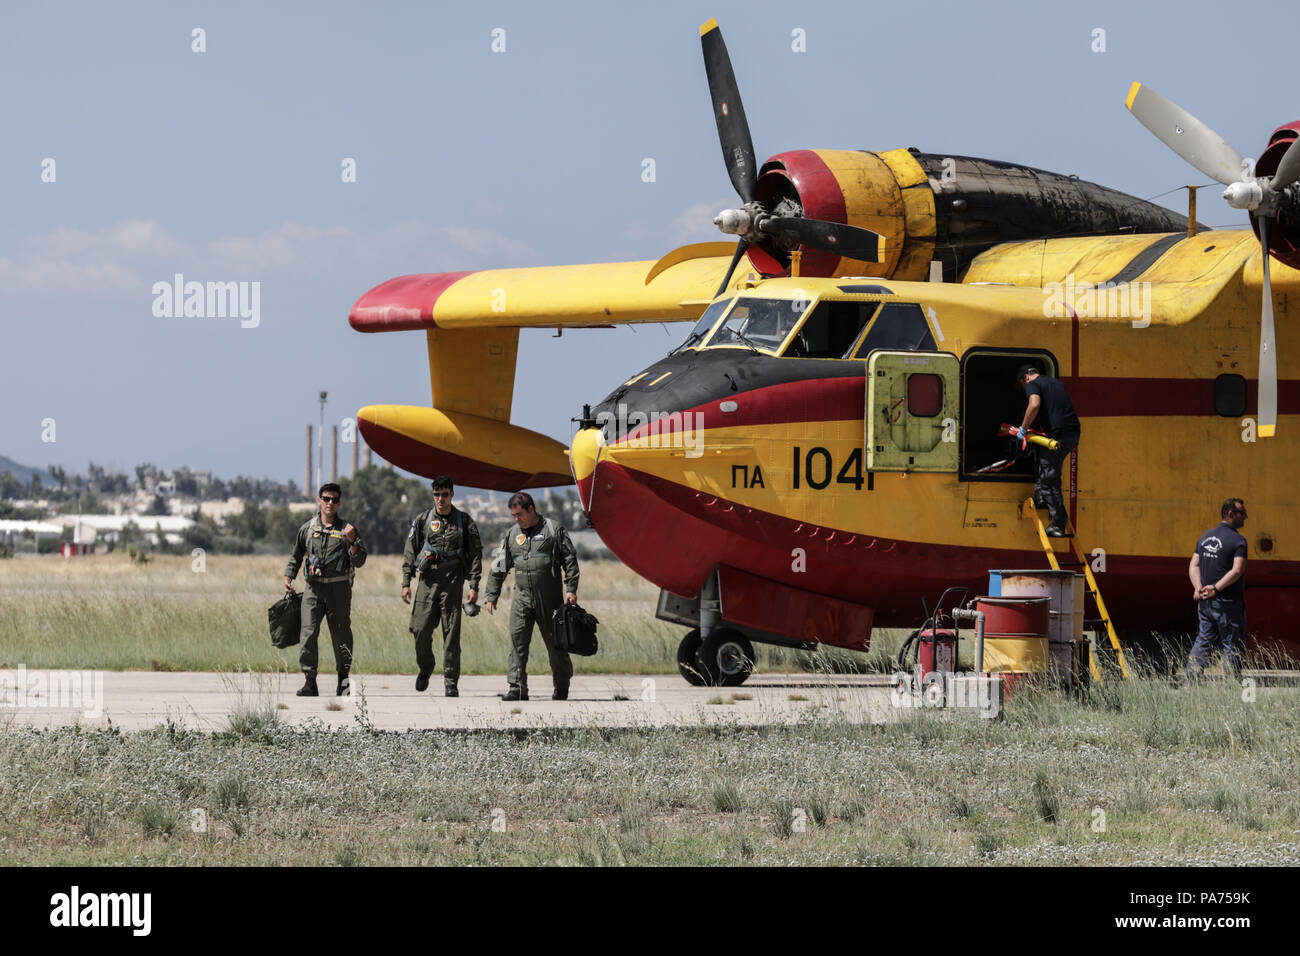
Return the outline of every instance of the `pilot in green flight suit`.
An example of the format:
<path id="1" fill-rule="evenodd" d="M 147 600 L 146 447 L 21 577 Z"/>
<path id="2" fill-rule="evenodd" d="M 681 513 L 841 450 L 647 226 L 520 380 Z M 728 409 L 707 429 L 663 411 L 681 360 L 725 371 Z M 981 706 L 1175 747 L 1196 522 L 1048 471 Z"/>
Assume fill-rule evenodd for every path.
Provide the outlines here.
<path id="1" fill-rule="evenodd" d="M 553 699 L 566 700 L 573 671 L 569 654 L 554 645 L 552 633 L 552 615 L 561 603 L 575 603 L 579 574 L 576 551 L 565 529 L 553 521 L 537 515 L 532 495 L 521 492 L 512 496 L 508 503 L 511 514 L 518 524 L 506 534 L 488 577 L 485 607 L 492 614 L 507 573 L 513 568 L 515 572 L 515 585 L 510 618 L 511 650 L 508 669 L 509 690 L 501 696 L 506 700 L 527 700 L 527 663 L 534 622 L 538 626 L 548 652 L 554 687 Z"/>
<path id="2" fill-rule="evenodd" d="M 469 583 L 468 606 L 476 604 L 482 569 L 482 546 L 477 526 L 469 515 L 451 505 L 454 485 L 449 477 L 439 476 L 431 482 L 436 506 L 418 515 L 412 524 L 404 549 L 401 585 L 403 602 L 411 603 L 410 579 L 418 578 L 410 625 L 414 637 L 418 670 L 416 691 L 425 691 L 436 663 L 432 647 L 432 634 L 441 622 L 443 635 L 445 697 L 457 697 L 460 668 L 460 642 L 462 589 L 467 578 Z M 477 608 L 469 607 L 470 616 L 477 613 Z"/>
<path id="3" fill-rule="evenodd" d="M 366 553 L 356 528 L 337 516 L 341 490 L 335 482 L 321 486 L 318 497 L 319 512 L 299 529 L 292 552 L 284 573 L 285 592 L 289 592 L 300 567 L 306 559 L 304 574 L 306 585 L 302 606 L 300 666 L 305 676 L 304 686 L 297 692 L 297 696 L 318 696 L 316 681 L 318 658 L 317 641 L 323 617 L 328 622 L 338 673 L 337 696 L 350 696 L 350 670 L 353 653 L 353 637 L 350 620 L 351 589 L 355 569 L 365 563 Z"/>

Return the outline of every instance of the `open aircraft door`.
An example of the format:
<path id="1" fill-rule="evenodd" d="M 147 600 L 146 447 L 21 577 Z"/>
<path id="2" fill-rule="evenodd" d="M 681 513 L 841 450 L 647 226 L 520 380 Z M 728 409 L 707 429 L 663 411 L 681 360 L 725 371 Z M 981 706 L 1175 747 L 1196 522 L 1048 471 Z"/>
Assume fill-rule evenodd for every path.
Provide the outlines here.
<path id="1" fill-rule="evenodd" d="M 958 423 L 960 362 L 952 353 L 876 350 L 868 358 L 866 409 L 866 427 L 867 469 L 873 471 L 957 472 L 958 464 Z"/>

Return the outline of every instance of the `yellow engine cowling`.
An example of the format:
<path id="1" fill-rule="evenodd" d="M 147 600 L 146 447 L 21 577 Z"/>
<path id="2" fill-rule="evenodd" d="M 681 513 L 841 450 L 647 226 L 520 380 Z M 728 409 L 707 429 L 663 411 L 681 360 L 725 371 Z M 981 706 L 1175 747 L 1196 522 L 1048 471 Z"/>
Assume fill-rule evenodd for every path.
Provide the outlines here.
<path id="1" fill-rule="evenodd" d="M 840 222 L 874 231 L 884 237 L 885 261 L 878 263 L 867 263 L 816 250 L 803 249 L 800 273 L 813 276 L 874 276 L 904 279 L 924 279 L 934 250 L 935 222 L 934 196 L 923 168 L 906 149 L 879 153 L 850 150 L 797 150 L 775 155 L 762 166 L 756 196 L 766 208 L 778 213 L 794 208 L 807 218 Z M 750 260 L 757 269 L 767 275 L 782 274 L 789 266 L 788 250 L 780 249 L 772 239 L 765 239 L 750 249 Z"/>
<path id="2" fill-rule="evenodd" d="M 1077 236 L 1185 231 L 1185 218 L 1154 204 L 1084 180 L 1013 163 L 898 149 L 879 153 L 853 150 L 796 150 L 772 156 L 761 168 L 755 198 L 772 214 L 840 222 L 872 230 L 884 237 L 885 261 L 878 263 L 859 262 L 818 250 L 802 249 L 800 273 L 811 277 L 868 276 L 914 281 L 927 279 L 932 259 L 942 263 L 945 282 L 959 280 L 976 255 L 1000 243 L 1062 235 Z M 756 269 L 767 276 L 787 274 L 792 248 L 768 236 L 749 248 L 749 258 Z"/>

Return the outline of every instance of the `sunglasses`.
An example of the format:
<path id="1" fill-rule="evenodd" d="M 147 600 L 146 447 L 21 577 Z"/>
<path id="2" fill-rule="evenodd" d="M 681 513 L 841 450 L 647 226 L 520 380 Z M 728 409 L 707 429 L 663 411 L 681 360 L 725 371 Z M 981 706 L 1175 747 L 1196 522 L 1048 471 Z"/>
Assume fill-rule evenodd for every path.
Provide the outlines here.
<path id="1" fill-rule="evenodd" d="M 338 503 L 341 498 L 334 496 L 321 496 L 320 500 L 324 503 Z"/>

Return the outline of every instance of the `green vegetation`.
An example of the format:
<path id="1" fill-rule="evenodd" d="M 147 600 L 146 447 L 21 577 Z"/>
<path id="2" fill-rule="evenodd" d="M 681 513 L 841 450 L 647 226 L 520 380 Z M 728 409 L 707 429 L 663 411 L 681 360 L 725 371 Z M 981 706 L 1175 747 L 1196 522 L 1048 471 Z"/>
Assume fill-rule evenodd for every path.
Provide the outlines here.
<path id="1" fill-rule="evenodd" d="M 723 780 L 715 784 L 712 790 L 711 799 L 713 809 L 720 813 L 734 813 L 740 810 L 744 802 L 742 793 L 733 780 Z"/>
<path id="2" fill-rule="evenodd" d="M 0 499 L 15 499 L 24 497 L 43 498 L 60 505 L 60 512 L 74 512 L 79 504 L 85 512 L 96 511 L 100 496 L 125 495 L 137 490 L 155 488 L 159 482 L 170 482 L 176 494 L 208 500 L 223 500 L 230 497 L 282 503 L 298 497 L 301 491 L 293 481 L 281 482 L 242 476 L 227 481 L 183 466 L 168 472 L 150 463 L 134 466 L 134 477 L 99 465 L 90 461 L 85 475 L 69 473 L 61 466 L 51 466 L 45 471 L 53 480 L 47 488 L 34 468 L 29 481 L 19 481 L 8 468 L 0 472 Z M 164 503 L 161 495 L 155 494 L 155 506 L 149 513 L 166 513 L 156 508 Z"/>
<path id="3" fill-rule="evenodd" d="M 15 864 L 587 864 L 1296 864 L 1300 862 L 1300 714 L 1295 688 L 1260 686 L 1249 695 L 1228 681 L 1183 688 L 1150 676 L 1133 682 L 1111 680 L 1074 695 L 1033 688 L 1012 697 L 1003 720 L 913 709 L 885 727 L 852 726 L 831 715 L 784 727 L 387 733 L 372 728 L 360 703 L 356 730 L 290 725 L 269 692 L 242 697 L 219 732 L 201 734 L 173 723 L 145 732 L 28 729 L 0 721 L 0 845 Z M 28 558 L 0 565 L 0 667 L 296 670 L 296 650 L 275 651 L 266 633 L 265 609 L 278 596 L 282 556 L 208 557 L 200 573 L 188 557 L 156 555 L 144 565 L 122 554 L 90 559 Z M 671 672 L 681 628 L 652 619 L 656 590 L 618 564 L 588 562 L 583 568 L 583 600 L 601 619 L 601 655 L 578 662 L 579 672 Z M 359 670 L 370 673 L 412 673 L 414 665 L 396 558 L 380 556 L 359 572 L 354 600 Z M 795 653 L 762 647 L 759 670 L 843 671 L 850 665 L 890 669 L 898 635 L 884 635 L 867 655 Z M 465 671 L 500 674 L 506 658 L 505 613 L 464 621 Z M 730 712 L 744 713 L 750 694 L 713 697 Z M 322 670 L 331 668 L 328 637 L 322 636 Z M 506 831 L 491 827 L 499 808 Z M 207 825 L 196 832 L 194 809 Z"/>
<path id="4" fill-rule="evenodd" d="M 239 476 L 229 482 L 182 466 L 169 473 L 149 463 L 136 466 L 133 478 L 90 462 L 85 477 L 52 465 L 48 472 L 53 483 L 47 488 L 34 470 L 29 480 L 18 480 L 10 470 L 0 471 L 0 518 L 41 519 L 49 512 L 95 514 L 126 504 L 130 509 L 140 508 L 138 495 L 152 495 L 140 518 L 177 512 L 196 521 L 176 543 L 154 540 L 133 523 L 106 543 L 111 548 L 134 544 L 155 553 L 183 555 L 198 547 L 211 554 L 287 553 L 297 530 L 312 513 L 289 504 L 315 500 L 315 488 L 305 492 L 293 483 Z M 402 476 L 389 467 L 370 465 L 338 480 L 343 492 L 342 516 L 361 529 L 370 554 L 401 554 L 412 517 L 433 504 L 427 481 Z M 539 509 L 574 530 L 586 524 L 574 489 L 549 490 L 536 496 Z M 503 506 L 497 514 L 475 514 L 485 551 L 490 553 L 512 522 Z M 243 500 L 242 509 L 219 520 L 200 514 L 199 502 L 224 502 L 231 498 Z M 11 501 L 28 497 L 46 502 L 42 507 L 18 506 Z M 42 539 L 39 553 L 57 552 L 58 541 Z M 72 540 L 69 528 L 62 540 Z"/>
<path id="5" fill-rule="evenodd" d="M 89 668 L 116 670 L 208 670 L 265 672 L 297 669 L 297 648 L 280 651 L 270 645 L 265 611 L 280 595 L 285 555 L 241 556 L 209 554 L 199 563 L 187 555 L 154 555 L 145 563 L 116 554 L 66 560 L 56 556 L 2 562 L 0 566 L 0 667 Z M 600 618 L 600 654 L 577 661 L 578 673 L 676 673 L 676 648 L 685 629 L 653 618 L 658 590 L 615 561 L 582 563 L 581 601 Z M 400 601 L 400 558 L 377 555 L 358 571 L 352 599 L 358 670 L 367 673 L 415 673 L 413 646 L 408 627 L 410 609 Z M 802 670 L 829 672 L 844 670 L 846 662 L 888 671 L 898 643 L 890 633 L 878 634 L 870 655 L 836 651 L 807 654 L 759 645 L 759 672 Z M 498 613 L 462 619 L 463 672 L 469 674 L 504 673 L 508 656 L 508 584 Z M 321 636 L 322 671 L 334 667 L 327 631 Z M 546 673 L 546 654 L 532 654 L 530 672 Z"/>
<path id="6" fill-rule="evenodd" d="M 147 554 L 138 547 L 117 553 L 66 560 L 55 555 L 0 562 L 0 667 L 94 668 L 114 670 L 188 670 L 257 671 L 296 670 L 297 649 L 278 651 L 270 646 L 265 610 L 280 596 L 286 553 L 251 555 L 206 554 L 200 562 L 189 555 Z M 600 618 L 600 654 L 577 661 L 578 673 L 676 673 L 676 649 L 685 629 L 653 618 L 659 590 L 616 561 L 583 561 L 580 601 Z M 358 571 L 352 596 L 358 670 L 365 673 L 415 673 L 408 607 L 400 601 L 400 557 L 378 554 Z M 810 653 L 757 644 L 758 673 L 801 671 L 822 674 L 892 672 L 906 630 L 876 630 L 868 653 L 826 648 Z M 464 674 L 504 673 L 508 656 L 508 581 L 499 614 L 462 619 Z M 1145 730 L 1153 746 L 1180 731 L 1159 713 Z M 328 633 L 322 635 L 322 670 L 333 666 Z M 530 673 L 546 673 L 546 654 L 532 654 Z M 970 666 L 970 640 L 961 639 L 958 660 Z M 742 691 L 718 702 L 730 704 L 749 699 Z M 787 699 L 804 699 L 796 690 Z"/>
<path id="7" fill-rule="evenodd" d="M 0 844 L 13 864 L 291 864 L 295 865 L 460 864 L 960 864 L 1245 865 L 1300 864 L 1300 712 L 1293 688 L 1262 688 L 1252 704 L 1228 683 L 1179 691 L 1145 680 L 1073 696 L 1042 690 L 1013 697 L 1003 721 L 921 711 L 896 724 L 874 727 L 821 718 L 787 727 L 395 733 L 266 722 L 253 733 L 229 731 L 206 735 L 171 724 L 146 732 L 0 729 Z M 1158 712 L 1181 729 L 1153 746 L 1145 730 Z M 192 830 L 195 809 L 204 811 L 206 832 Z"/>
<path id="8" fill-rule="evenodd" d="M 339 480 L 342 491 L 340 514 L 356 525 L 363 535 L 368 550 L 376 554 L 401 554 L 413 517 L 433 504 L 428 482 L 403 477 L 394 470 L 373 466 L 358 470 L 357 475 Z M 283 547 L 287 554 L 290 539 L 285 537 Z"/>

